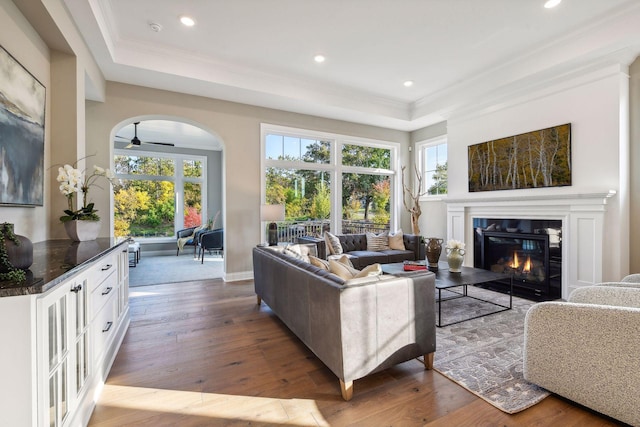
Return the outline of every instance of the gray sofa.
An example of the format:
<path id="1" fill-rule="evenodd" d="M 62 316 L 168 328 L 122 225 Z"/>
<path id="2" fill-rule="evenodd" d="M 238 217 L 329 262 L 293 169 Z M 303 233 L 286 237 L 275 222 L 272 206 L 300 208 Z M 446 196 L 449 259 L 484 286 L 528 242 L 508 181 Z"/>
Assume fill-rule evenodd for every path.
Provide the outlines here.
<path id="1" fill-rule="evenodd" d="M 339 234 L 335 236 L 340 240 L 343 252 L 348 256 L 355 268 L 361 269 L 366 266 L 377 263 L 384 264 L 402 262 L 406 260 L 416 261 L 425 259 L 425 255 L 421 248 L 421 236 L 408 234 L 403 234 L 403 242 L 406 250 L 395 250 L 391 249 L 380 251 L 367 251 L 367 243 L 366 234 Z M 325 240 L 321 238 L 306 236 L 298 237 L 298 242 L 307 244 L 312 243 L 317 246 L 318 258 L 327 259 L 328 255 Z"/>
<path id="2" fill-rule="evenodd" d="M 353 391 L 353 381 L 370 374 L 423 355 L 425 368 L 432 369 L 435 349 L 435 276 L 430 272 L 412 276 L 399 277 L 383 275 L 346 281 L 329 272 L 286 254 L 281 247 L 255 247 L 253 251 L 254 285 L 259 305 L 263 300 L 281 320 L 339 379 L 343 398 L 350 401 Z"/>
<path id="3" fill-rule="evenodd" d="M 611 282 L 576 289 L 570 296 L 567 302 L 556 301 L 536 304 L 527 313 L 525 321 L 524 362 L 524 378 L 550 391 L 628 424 L 640 426 L 640 406 L 637 401 L 640 394 L 640 370 L 637 365 L 640 347 L 640 275 L 631 275 L 619 282 Z"/>

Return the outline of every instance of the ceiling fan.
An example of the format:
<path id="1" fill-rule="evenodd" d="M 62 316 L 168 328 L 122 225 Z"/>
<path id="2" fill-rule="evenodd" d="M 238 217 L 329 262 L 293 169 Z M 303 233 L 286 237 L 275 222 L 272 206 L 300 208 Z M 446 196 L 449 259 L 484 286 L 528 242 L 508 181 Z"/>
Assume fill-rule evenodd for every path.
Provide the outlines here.
<path id="1" fill-rule="evenodd" d="M 164 142 L 160 142 L 142 141 L 137 137 L 137 127 L 141 122 L 134 122 L 134 136 L 129 143 L 125 148 L 128 149 L 134 146 L 139 146 L 142 144 L 149 144 L 167 146 L 174 146 L 173 143 Z M 116 135 L 116 138 L 129 139 L 118 135 Z"/>

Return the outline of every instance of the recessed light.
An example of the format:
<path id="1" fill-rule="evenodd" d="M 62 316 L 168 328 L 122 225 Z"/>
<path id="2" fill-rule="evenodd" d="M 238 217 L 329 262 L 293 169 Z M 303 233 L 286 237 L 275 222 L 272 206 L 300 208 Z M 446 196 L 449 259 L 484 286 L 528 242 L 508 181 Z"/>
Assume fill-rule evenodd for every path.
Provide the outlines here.
<path id="1" fill-rule="evenodd" d="M 403 84 L 405 87 L 409 87 L 413 86 L 414 82 L 410 80 L 408 80 L 403 83 Z"/>
<path id="2" fill-rule="evenodd" d="M 324 55 L 319 54 L 314 56 L 314 61 L 318 63 L 323 63 L 326 59 Z"/>
<path id="3" fill-rule="evenodd" d="M 180 18 L 180 22 L 184 25 L 188 27 L 191 27 L 195 25 L 195 20 L 192 18 L 188 16 L 181 16 Z"/>
<path id="4" fill-rule="evenodd" d="M 544 5 L 544 7 L 548 9 L 553 8 L 560 4 L 562 0 L 547 0 Z"/>

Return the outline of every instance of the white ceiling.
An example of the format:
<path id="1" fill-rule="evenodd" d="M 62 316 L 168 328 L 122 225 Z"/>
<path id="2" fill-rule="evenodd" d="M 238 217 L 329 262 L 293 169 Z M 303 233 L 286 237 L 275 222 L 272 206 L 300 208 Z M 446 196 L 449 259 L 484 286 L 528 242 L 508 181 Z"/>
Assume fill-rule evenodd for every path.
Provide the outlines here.
<path id="1" fill-rule="evenodd" d="M 445 120 L 468 104 L 496 93 L 504 93 L 537 79 L 549 80 L 595 63 L 629 62 L 640 53 L 640 0 L 565 0 L 555 9 L 544 9 L 542 0 L 133 0 L 64 0 L 104 74 L 110 80 L 409 131 Z M 187 14 L 197 21 L 193 28 L 184 27 L 177 18 Z M 328 59 L 320 65 L 313 61 L 313 56 L 321 52 Z M 403 87 L 404 80 L 414 80 L 413 87 Z M 163 29 L 154 32 L 150 24 L 159 24 Z"/>

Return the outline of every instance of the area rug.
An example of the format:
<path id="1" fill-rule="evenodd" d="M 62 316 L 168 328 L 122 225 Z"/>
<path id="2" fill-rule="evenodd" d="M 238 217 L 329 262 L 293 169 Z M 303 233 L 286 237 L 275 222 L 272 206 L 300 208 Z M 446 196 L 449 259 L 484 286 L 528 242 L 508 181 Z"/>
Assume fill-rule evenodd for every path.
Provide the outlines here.
<path id="1" fill-rule="evenodd" d="M 143 251 L 140 261 L 136 267 L 131 267 L 129 271 L 130 275 L 129 280 L 130 287 L 132 287 L 201 280 L 205 280 L 223 277 L 223 265 L 224 261 L 222 257 L 218 255 L 206 255 L 203 264 L 200 260 L 193 257 L 192 253 L 185 253 L 178 256 L 173 255 L 161 256 L 151 256 L 145 255 Z"/>
<path id="2" fill-rule="evenodd" d="M 548 391 L 524 380 L 523 369 L 524 318 L 527 311 L 535 302 L 513 297 L 513 309 L 436 329 L 437 336 L 434 369 L 504 412 L 513 414 L 533 406 L 549 395 Z M 449 322 L 496 310 L 495 306 L 470 298 L 460 298 L 442 302 L 443 320 Z M 470 286 L 469 293 L 484 299 L 497 300 L 502 304 L 508 305 L 508 296 Z"/>

